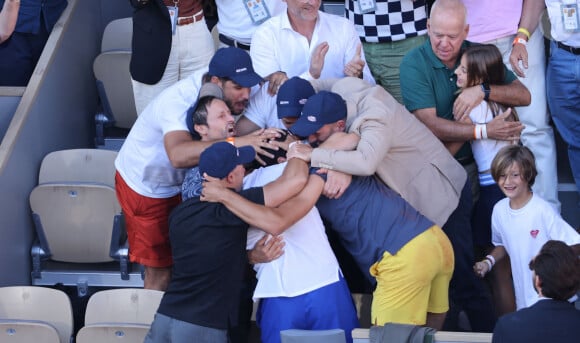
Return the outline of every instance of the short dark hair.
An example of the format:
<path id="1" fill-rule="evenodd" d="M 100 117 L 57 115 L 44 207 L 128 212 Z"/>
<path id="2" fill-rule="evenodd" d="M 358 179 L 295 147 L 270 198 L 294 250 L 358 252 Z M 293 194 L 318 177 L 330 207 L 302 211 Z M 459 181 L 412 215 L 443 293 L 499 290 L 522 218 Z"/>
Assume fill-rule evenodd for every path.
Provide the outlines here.
<path id="1" fill-rule="evenodd" d="M 529 264 L 529 268 L 534 271 L 539 278 L 542 295 L 553 299 L 565 301 L 572 297 L 580 288 L 580 260 L 571 247 L 561 241 L 554 240 L 550 240 L 544 244 L 539 253 Z"/>
<path id="2" fill-rule="evenodd" d="M 521 178 L 527 182 L 530 188 L 534 184 L 537 173 L 534 156 L 530 149 L 524 146 L 514 144 L 503 147 L 496 155 L 493 160 L 491 166 L 491 174 L 496 183 L 497 183 L 502 173 L 503 173 L 515 163 L 520 167 Z"/>
<path id="3" fill-rule="evenodd" d="M 217 97 L 209 95 L 210 96 L 204 96 L 200 98 L 197 102 L 193 112 L 192 120 L 194 125 L 207 125 L 208 108 L 212 103 L 216 99 L 222 100 Z"/>

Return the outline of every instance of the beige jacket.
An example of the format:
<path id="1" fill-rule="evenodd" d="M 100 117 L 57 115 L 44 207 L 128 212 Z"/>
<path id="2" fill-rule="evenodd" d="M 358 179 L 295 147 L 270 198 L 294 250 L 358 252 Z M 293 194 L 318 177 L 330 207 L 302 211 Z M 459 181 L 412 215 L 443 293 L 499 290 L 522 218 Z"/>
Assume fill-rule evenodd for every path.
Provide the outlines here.
<path id="1" fill-rule="evenodd" d="M 464 169 L 425 125 L 417 119 L 380 86 L 373 86 L 360 79 L 348 77 L 343 79 L 319 80 L 311 81 L 316 91 L 329 90 L 342 96 L 348 105 L 347 131 L 360 135 L 361 139 L 355 151 L 342 151 L 317 148 L 313 150 L 311 161 L 312 166 L 331 169 L 354 175 L 371 175 L 375 173 L 392 189 L 397 192 L 415 208 L 441 227 L 458 205 L 460 195 L 468 177 Z"/>

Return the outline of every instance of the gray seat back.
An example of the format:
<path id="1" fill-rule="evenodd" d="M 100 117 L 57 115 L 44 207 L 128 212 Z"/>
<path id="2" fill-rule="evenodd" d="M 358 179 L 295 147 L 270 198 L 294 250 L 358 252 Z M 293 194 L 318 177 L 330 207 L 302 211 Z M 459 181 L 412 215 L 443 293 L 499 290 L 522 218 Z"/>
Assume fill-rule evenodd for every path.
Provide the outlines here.
<path id="1" fill-rule="evenodd" d="M 73 329 L 73 316 L 71 302 L 67 295 L 62 291 L 44 287 L 26 286 L 11 286 L 9 287 L 0 287 L 0 318 L 4 319 L 36 321 L 43 322 L 54 327 L 58 333 L 61 343 L 69 343 Z M 47 332 L 46 328 L 36 328 L 35 331 L 42 331 Z"/>
<path id="2" fill-rule="evenodd" d="M 137 118 L 137 112 L 136 110 L 129 66 L 131 58 L 131 51 L 109 51 L 103 52 L 94 59 L 93 68 L 99 91 L 105 112 L 114 118 L 116 127 L 130 129 Z"/>

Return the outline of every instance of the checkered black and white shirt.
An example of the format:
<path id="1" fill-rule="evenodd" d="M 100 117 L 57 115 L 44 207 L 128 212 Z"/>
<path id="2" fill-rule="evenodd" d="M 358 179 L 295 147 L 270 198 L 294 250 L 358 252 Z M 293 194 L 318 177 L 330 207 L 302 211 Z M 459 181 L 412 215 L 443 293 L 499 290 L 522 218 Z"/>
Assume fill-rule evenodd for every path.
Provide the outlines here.
<path id="1" fill-rule="evenodd" d="M 427 32 L 426 26 L 427 22 L 427 10 L 425 0 L 376 0 L 376 11 L 364 14 L 361 14 L 360 7 L 357 0 L 346 0 L 346 17 L 353 23 L 360 38 L 364 42 L 389 42 L 402 40 L 406 38 L 422 35 Z"/>

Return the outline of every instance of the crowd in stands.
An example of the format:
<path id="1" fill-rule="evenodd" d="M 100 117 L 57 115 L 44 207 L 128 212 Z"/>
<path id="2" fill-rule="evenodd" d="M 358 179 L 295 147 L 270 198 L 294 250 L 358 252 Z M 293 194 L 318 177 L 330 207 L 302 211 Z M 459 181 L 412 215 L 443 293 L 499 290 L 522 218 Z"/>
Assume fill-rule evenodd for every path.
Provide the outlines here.
<path id="1" fill-rule="evenodd" d="M 279 342 L 281 329 L 343 329 L 347 334 L 360 324 L 347 282 L 350 277 L 327 234 L 333 231 L 372 289 L 371 324 L 399 323 L 429 326 L 438 330 L 461 331 L 460 312 L 466 315 L 470 331 L 494 333 L 494 342 L 515 342 L 519 320 L 546 327 L 555 333 L 579 328 L 580 311 L 573 309 L 574 296 L 579 290 L 580 234 L 560 216 L 554 135 L 549 114 L 566 144 L 574 181 L 580 194 L 580 1 L 490 0 L 409 0 L 345 1 L 345 18 L 321 12 L 321 0 L 217 1 L 219 47 L 216 52 L 205 13 L 212 4 L 205 0 L 129 0 L 134 9 L 131 72 L 138 117 L 116 158 L 116 190 L 125 218 L 131 261 L 144 265 L 144 288 L 166 291 L 145 342 L 246 342 L 251 300 L 260 301 L 256 319 L 264 342 Z M 25 85 L 51 28 L 66 5 L 66 0 L 5 0 L 0 19 L 0 85 Z M 560 309 L 553 321 L 539 322 L 540 314 Z M 20 69 L 8 64 L 14 59 L 27 64 Z M 542 31 L 542 18 L 551 24 L 551 32 Z M 546 340 L 545 335 L 529 335 L 529 341 Z"/>

